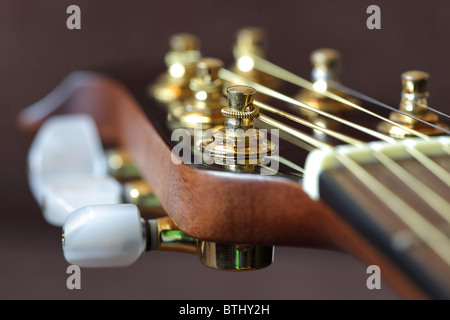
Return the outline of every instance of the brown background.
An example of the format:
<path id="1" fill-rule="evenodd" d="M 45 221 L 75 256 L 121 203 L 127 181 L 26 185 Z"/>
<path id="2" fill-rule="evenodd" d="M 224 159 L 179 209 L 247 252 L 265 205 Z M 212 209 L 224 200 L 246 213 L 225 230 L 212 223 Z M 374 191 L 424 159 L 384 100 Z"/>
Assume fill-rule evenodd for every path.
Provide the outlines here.
<path id="1" fill-rule="evenodd" d="M 450 111 L 447 103 L 450 48 L 448 35 L 450 30 L 450 1 L 421 1 L 405 0 L 389 1 L 343 0 L 287 1 L 191 1 L 47 0 L 1 0 L 0 5 L 0 99 L 2 112 L 0 118 L 1 163 L 0 240 L 0 299 L 291 299 L 385 299 L 398 298 L 385 282 L 379 292 L 366 289 L 366 266 L 352 257 L 341 253 L 298 248 L 278 248 L 274 265 L 266 269 L 251 273 L 230 273 L 216 272 L 202 267 L 197 258 L 169 253 L 149 253 L 131 267 L 122 269 L 82 269 L 82 290 L 71 291 L 66 288 L 67 265 L 61 253 L 60 229 L 46 225 L 29 191 L 26 179 L 26 156 L 31 140 L 16 130 L 15 118 L 20 110 L 46 95 L 72 70 L 139 60 L 153 62 L 163 69 L 163 56 L 167 49 L 167 37 L 173 33 L 182 31 L 195 33 L 202 38 L 203 54 L 231 61 L 231 47 L 236 29 L 253 24 L 266 28 L 270 37 L 270 60 L 306 77 L 310 76 L 309 53 L 319 47 L 334 47 L 342 52 L 344 66 L 342 80 L 349 86 L 392 105 L 398 104 L 401 72 L 411 69 L 420 69 L 431 73 L 431 104 L 443 111 Z M 371 4 L 379 4 L 382 12 L 382 30 L 369 31 L 366 27 L 366 8 Z M 66 29 L 66 8 L 71 4 L 80 5 L 82 15 L 82 30 L 70 31 Z"/>

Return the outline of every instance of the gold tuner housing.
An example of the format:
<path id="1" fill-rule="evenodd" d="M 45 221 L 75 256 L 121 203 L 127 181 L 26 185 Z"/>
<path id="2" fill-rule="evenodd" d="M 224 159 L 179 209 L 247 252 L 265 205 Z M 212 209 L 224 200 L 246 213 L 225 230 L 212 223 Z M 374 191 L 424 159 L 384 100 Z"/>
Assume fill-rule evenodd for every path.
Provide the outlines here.
<path id="1" fill-rule="evenodd" d="M 193 254 L 199 256 L 203 265 L 217 270 L 230 271 L 248 271 L 260 269 L 266 267 L 272 263 L 273 259 L 273 247 L 269 246 L 238 245 L 232 244 L 221 244 L 209 241 L 199 240 L 189 236 L 179 229 L 170 217 L 165 217 L 154 220 L 147 220 L 148 227 L 147 242 L 147 250 L 152 250 L 167 251 Z M 156 230 L 156 234 L 152 234 L 152 230 Z"/>
<path id="2" fill-rule="evenodd" d="M 140 180 L 135 180 L 124 183 L 123 188 L 123 197 L 125 203 L 130 203 L 134 204 L 138 207 L 141 214 L 144 218 L 156 218 L 166 216 L 166 213 L 163 208 L 156 195 L 154 194 L 153 189 L 146 181 Z"/>
<path id="3" fill-rule="evenodd" d="M 223 81 L 218 77 L 219 70 L 224 66 L 221 60 L 213 58 L 203 58 L 196 63 L 195 70 L 195 75 L 190 81 L 189 87 L 192 92 L 192 97 L 172 102 L 169 106 L 168 122 L 171 129 L 182 128 L 192 129 L 199 126 L 203 129 L 208 129 L 223 123 L 224 117 L 221 113 L 221 106 L 227 101 L 223 96 Z"/>
<path id="4" fill-rule="evenodd" d="M 405 72 L 401 75 L 402 85 L 401 101 L 398 109 L 405 114 L 394 112 L 390 113 L 389 119 L 401 125 L 427 135 L 439 135 L 445 132 L 408 116 L 410 115 L 448 131 L 448 125 L 440 122 L 437 114 L 427 109 L 429 93 L 427 88 L 430 77 L 427 72 L 413 70 Z M 400 140 L 414 134 L 387 122 L 381 122 L 378 126 L 378 130 Z"/>
<path id="5" fill-rule="evenodd" d="M 251 271 L 261 269 L 267 267 L 273 262 L 274 252 L 274 246 L 262 246 L 235 244 L 224 244 L 207 241 L 203 241 L 199 243 L 200 249 L 200 258 L 203 265 L 217 270 L 232 271 Z"/>
<path id="6" fill-rule="evenodd" d="M 119 181 L 124 182 L 133 180 L 140 179 L 140 175 L 138 169 L 132 160 L 129 154 L 125 150 L 121 149 L 111 149 L 106 151 L 106 157 L 109 174 Z"/>
<path id="7" fill-rule="evenodd" d="M 107 166 L 110 175 L 112 176 L 122 184 L 122 195 L 124 203 L 131 203 L 136 205 L 144 217 L 149 218 L 154 218 L 166 216 L 166 214 L 162 207 L 151 186 L 145 181 L 141 179 L 138 169 L 127 152 L 122 149 L 109 149 L 106 153 Z"/>
<path id="8" fill-rule="evenodd" d="M 309 90 L 303 89 L 296 97 L 296 99 L 316 109 L 339 116 L 343 116 L 352 111 L 352 107 L 327 97 L 322 94 L 328 91 L 352 102 L 359 105 L 359 101 L 342 92 L 332 88 L 332 83 L 339 83 L 339 75 L 341 60 L 341 55 L 337 50 L 328 48 L 322 48 L 313 51 L 310 56 L 312 67 L 312 74 L 311 76 L 314 90 Z M 329 129 L 337 129 L 339 123 L 333 120 L 323 117 L 312 111 L 301 108 L 299 112 L 316 124 Z M 315 134 L 321 134 L 318 130 Z"/>
<path id="9" fill-rule="evenodd" d="M 260 164 L 265 156 L 269 156 L 276 150 L 277 146 L 266 139 L 262 133 L 254 127 L 253 119 L 258 115 L 259 109 L 252 103 L 257 90 L 247 86 L 237 85 L 227 88 L 228 106 L 222 109 L 222 114 L 226 117 L 224 128 L 216 131 L 210 139 L 203 139 L 202 148 L 205 158 L 209 154 L 215 164 L 225 166 L 228 171 L 247 173 L 255 173 L 256 165 Z M 274 246 L 267 246 L 240 244 L 224 244 L 207 241 L 201 241 L 200 246 L 201 260 L 203 264 L 214 269 L 239 271 L 259 269 L 270 265 L 273 260 Z"/>
<path id="10" fill-rule="evenodd" d="M 212 134 L 211 138 L 203 140 L 202 145 L 203 152 L 205 157 L 212 157 L 215 163 L 221 165 L 227 165 L 229 170 L 250 172 L 254 170 L 254 165 L 260 164 L 264 157 L 272 154 L 276 147 L 276 145 L 267 140 L 261 132 L 254 127 L 253 119 L 258 115 L 259 110 L 257 106 L 253 104 L 253 99 L 257 91 L 248 86 L 237 85 L 227 88 L 228 103 L 228 107 L 222 108 L 222 114 L 226 117 L 224 128 L 216 131 Z"/>
<path id="11" fill-rule="evenodd" d="M 236 34 L 236 40 L 233 49 L 233 55 L 236 63 L 230 67 L 232 71 L 250 80 L 261 84 L 272 89 L 276 89 L 280 86 L 280 82 L 278 79 L 256 69 L 255 66 L 254 56 L 262 58 L 266 58 L 268 45 L 268 37 L 265 30 L 257 27 L 246 27 L 239 30 Z M 268 100 L 267 96 L 258 93 L 257 100 Z M 226 83 L 226 87 L 239 84 L 242 83 Z"/>
<path id="12" fill-rule="evenodd" d="M 195 68 L 195 63 L 201 58 L 200 47 L 200 40 L 194 35 L 186 33 L 179 33 L 171 36 L 169 40 L 170 50 L 165 56 L 165 63 L 167 67 L 167 71 L 165 73 L 158 77 L 155 84 L 151 85 L 148 92 L 157 100 L 163 103 L 167 103 L 179 99 L 183 99 L 192 95 L 192 93 L 189 87 L 190 79 L 194 76 Z"/>

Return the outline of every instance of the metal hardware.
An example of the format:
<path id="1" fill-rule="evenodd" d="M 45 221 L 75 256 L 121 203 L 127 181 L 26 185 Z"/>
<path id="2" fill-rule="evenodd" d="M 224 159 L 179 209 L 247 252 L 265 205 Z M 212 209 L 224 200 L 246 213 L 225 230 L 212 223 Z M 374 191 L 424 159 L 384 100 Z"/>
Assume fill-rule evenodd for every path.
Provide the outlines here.
<path id="1" fill-rule="evenodd" d="M 154 218 L 166 216 L 166 213 L 158 199 L 154 193 L 152 188 L 146 181 L 140 180 L 135 180 L 124 183 L 123 188 L 123 195 L 125 203 L 131 203 L 136 205 L 139 209 L 143 217 L 150 218 Z"/>
<path id="2" fill-rule="evenodd" d="M 147 251 L 153 250 L 177 252 L 198 255 L 202 264 L 213 269 L 229 271 L 247 271 L 254 270 L 266 267 L 272 263 L 273 259 L 273 246 L 262 246 L 231 244 L 224 244 L 208 241 L 198 240 L 186 234 L 177 227 L 173 220 L 169 217 L 165 217 L 154 220 L 143 221 L 146 232 L 144 236 L 147 240 Z"/>
<path id="3" fill-rule="evenodd" d="M 326 97 L 321 93 L 328 91 L 337 94 L 355 104 L 359 104 L 359 101 L 339 91 L 331 89 L 330 81 L 339 82 L 338 78 L 341 58 L 340 54 L 337 50 L 326 48 L 314 50 L 310 56 L 312 67 L 312 80 L 314 90 L 302 90 L 296 99 L 316 109 L 333 114 L 341 116 L 346 114 L 354 109 L 350 106 L 342 103 L 333 99 Z M 337 130 L 340 123 L 325 117 L 321 116 L 314 112 L 306 109 L 301 109 L 300 112 L 315 124 L 328 129 Z M 319 136 L 323 136 L 323 133 L 314 129 L 314 133 Z"/>
<path id="4" fill-rule="evenodd" d="M 119 149 L 111 149 L 106 151 L 106 158 L 109 174 L 119 181 L 124 182 L 133 180 L 140 179 L 140 175 L 138 169 L 132 160 L 130 156 L 125 150 Z"/>
<path id="5" fill-rule="evenodd" d="M 210 154 L 216 164 L 225 166 L 229 171 L 236 172 L 254 173 L 256 165 L 260 163 L 264 157 L 269 155 L 275 150 L 276 146 L 266 139 L 260 131 L 254 128 L 253 119 L 258 115 L 259 109 L 252 103 L 257 90 L 247 86 L 238 85 L 227 88 L 228 106 L 222 109 L 222 113 L 226 116 L 224 128 L 216 131 L 210 139 L 205 139 L 202 143 L 203 150 Z M 214 269 L 239 271 L 254 270 L 265 267 L 271 264 L 273 260 L 273 246 L 265 246 L 241 244 L 225 244 L 206 241 L 201 241 L 200 248 L 201 260 L 203 264 Z"/>
<path id="6" fill-rule="evenodd" d="M 233 48 L 233 52 L 235 63 L 231 68 L 232 71 L 246 78 L 259 83 L 263 85 L 274 89 L 280 87 L 280 81 L 276 78 L 258 70 L 254 66 L 255 64 L 252 55 L 265 59 L 268 45 L 268 38 L 267 34 L 263 29 L 255 27 L 247 27 L 239 30 L 236 34 L 236 40 Z M 268 97 L 260 93 L 258 93 L 257 100 L 266 101 Z M 226 83 L 226 87 L 234 85 L 243 84 L 236 82 L 231 83 Z"/>
<path id="7" fill-rule="evenodd" d="M 151 186 L 145 181 L 141 179 L 138 169 L 127 152 L 121 149 L 110 149 L 106 151 L 106 160 L 109 173 L 117 180 L 123 184 L 122 196 L 125 203 L 130 203 L 135 204 L 143 215 L 148 218 L 154 218 L 166 216 L 166 214 L 162 207 Z"/>
<path id="8" fill-rule="evenodd" d="M 406 71 L 401 75 L 402 85 L 401 101 L 398 109 L 405 114 L 394 112 L 390 113 L 389 119 L 406 127 L 427 135 L 439 135 L 445 133 L 437 128 L 428 125 L 422 122 L 407 116 L 410 115 L 427 122 L 447 130 L 449 125 L 439 122 L 439 116 L 425 107 L 428 105 L 428 90 L 427 88 L 430 76 L 425 71 Z M 388 134 L 392 137 L 400 139 L 413 135 L 410 132 L 386 122 L 383 122 L 378 125 L 378 131 Z"/>
<path id="9" fill-rule="evenodd" d="M 219 78 L 218 73 L 223 64 L 221 60 L 213 58 L 203 58 L 196 63 L 195 76 L 190 81 L 189 87 L 192 92 L 192 97 L 172 102 L 169 106 L 168 124 L 171 129 L 181 128 L 192 129 L 196 126 L 201 125 L 202 129 L 210 128 L 223 123 L 224 118 L 221 113 L 221 107 L 226 101 L 222 93 L 223 81 Z"/>
<path id="10" fill-rule="evenodd" d="M 273 262 L 274 250 L 274 246 L 237 245 L 239 244 L 223 244 L 206 241 L 202 241 L 200 244 L 200 257 L 201 261 L 204 265 L 214 269 L 230 271 L 247 271 L 260 269 L 268 266 Z"/>
<path id="11" fill-rule="evenodd" d="M 195 63 L 201 58 L 201 54 L 199 50 L 200 42 L 198 38 L 192 34 L 182 33 L 171 36 L 169 40 L 170 50 L 165 57 L 165 63 L 167 67 L 167 72 L 158 77 L 155 84 L 149 87 L 149 91 L 150 95 L 160 102 L 167 103 L 178 99 L 182 99 L 191 96 L 192 92 L 189 88 L 190 79 L 194 76 L 195 70 Z"/>
<path id="12" fill-rule="evenodd" d="M 269 155 L 275 150 L 276 146 L 266 139 L 260 131 L 254 128 L 253 119 L 258 113 L 258 108 L 253 103 L 253 98 L 256 92 L 253 88 L 246 86 L 238 85 L 227 88 L 228 102 L 229 107 L 222 108 L 222 113 L 226 116 L 225 123 L 225 127 L 217 131 L 212 135 L 211 139 L 207 139 L 202 142 L 205 157 L 211 156 L 216 164 L 225 165 L 232 171 L 241 171 L 248 172 L 254 170 L 247 166 L 259 164 L 264 157 Z"/>

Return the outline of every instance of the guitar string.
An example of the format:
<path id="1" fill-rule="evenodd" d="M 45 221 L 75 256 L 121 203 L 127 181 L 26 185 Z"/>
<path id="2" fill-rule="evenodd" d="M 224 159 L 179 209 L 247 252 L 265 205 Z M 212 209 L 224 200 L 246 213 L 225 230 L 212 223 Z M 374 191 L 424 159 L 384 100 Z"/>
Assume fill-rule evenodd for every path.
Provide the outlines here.
<path id="1" fill-rule="evenodd" d="M 263 67 L 260 70 L 279 78 L 281 74 L 282 79 L 310 90 L 314 90 L 312 83 L 300 77 L 295 75 L 288 71 L 264 59 L 251 55 L 255 60 L 255 67 Z M 333 81 L 330 83 L 335 85 L 336 89 L 340 90 L 342 88 L 346 92 L 359 99 L 368 101 L 374 103 L 374 104 L 408 116 L 440 130 L 446 133 L 450 134 L 450 131 L 405 113 L 397 109 L 395 109 L 385 104 L 352 89 L 344 86 Z M 424 165 L 431 172 L 446 183 L 450 182 L 450 176 L 444 169 L 424 154 L 417 150 L 410 154 Z M 358 106 L 350 101 L 330 92 L 329 98 L 342 102 L 347 101 L 347 104 L 351 106 Z M 419 137 L 427 139 L 427 136 L 424 137 L 419 135 Z M 425 105 L 418 103 L 419 104 L 425 106 Z"/>
<path id="2" fill-rule="evenodd" d="M 301 118 L 268 105 L 264 103 L 258 101 L 254 101 L 254 104 L 263 110 L 273 113 L 290 120 L 306 126 L 312 129 L 317 130 L 346 143 L 354 145 L 363 144 L 363 142 L 361 141 L 335 131 L 322 127 L 311 122 Z"/>
<path id="3" fill-rule="evenodd" d="M 332 146 L 311 136 L 289 126 L 282 123 L 263 114 L 259 114 L 258 119 L 263 122 L 276 128 L 277 128 L 286 133 L 309 144 L 318 149 L 325 150 L 331 150 Z"/>
<path id="4" fill-rule="evenodd" d="M 410 146 L 407 146 L 406 151 L 411 155 L 425 167 L 435 175 L 435 176 L 449 187 L 450 187 L 450 174 L 447 170 L 430 158 L 423 153 L 418 150 L 417 149 Z"/>
<path id="5" fill-rule="evenodd" d="M 311 122 L 263 103 L 258 101 L 254 101 L 254 104 L 258 106 L 262 110 L 264 110 L 281 116 L 285 118 L 306 126 L 313 129 L 318 130 L 345 143 L 357 146 L 363 144 L 363 142 L 335 131 L 324 128 L 317 125 Z M 406 151 L 409 153 L 433 174 L 448 186 L 450 187 L 450 173 L 434 161 L 424 154 L 418 150 L 408 145 Z"/>
<path id="6" fill-rule="evenodd" d="M 259 70 L 285 81 L 312 91 L 316 91 L 314 88 L 313 83 L 304 79 L 299 76 L 292 73 L 287 70 L 280 67 L 266 60 L 261 58 L 254 55 L 250 55 L 253 60 L 254 58 L 255 67 Z M 361 111 L 377 118 L 390 124 L 400 128 L 410 133 L 411 134 L 426 140 L 430 139 L 428 136 L 417 131 L 399 124 L 391 120 L 366 109 L 331 92 L 327 90 L 319 92 L 324 96 L 337 101 Z"/>
<path id="7" fill-rule="evenodd" d="M 345 86 L 330 79 L 328 82 L 331 88 L 335 89 L 347 94 L 351 95 L 356 98 L 362 100 L 369 102 L 375 105 L 389 110 L 409 117 L 441 131 L 450 135 L 450 131 L 431 123 L 407 113 L 400 110 L 392 107 L 382 102 L 368 96 L 355 90 Z M 417 105 L 421 106 L 441 115 L 450 118 L 450 116 L 431 107 L 416 101 L 411 100 L 411 102 Z"/>
<path id="8" fill-rule="evenodd" d="M 315 91 L 312 83 L 276 65 L 262 58 L 252 55 L 250 55 L 255 62 L 255 67 L 266 73 L 294 84 L 298 85 L 307 89 Z M 361 100 L 367 100 L 377 105 L 399 113 L 403 114 L 437 129 L 450 135 L 450 131 L 433 124 L 400 111 L 359 92 L 355 90 L 344 86 L 333 81 L 331 81 L 332 86 L 334 84 L 338 89 L 342 88 L 348 93 Z M 450 176 L 440 165 L 436 163 L 424 154 L 417 150 L 410 154 L 424 165 L 424 166 L 441 180 L 448 184 Z M 354 107 L 358 107 L 359 106 L 335 94 L 328 91 L 320 94 L 322 94 L 330 98 Z M 426 140 L 429 137 L 416 131 L 411 129 L 413 134 Z M 429 107 L 429 109 L 435 112 L 438 111 L 433 108 Z M 416 104 L 426 107 L 427 106 L 417 102 Z M 447 117 L 449 116 L 441 112 L 438 113 Z"/>
<path id="9" fill-rule="evenodd" d="M 429 240 L 426 236 L 426 231 L 424 236 L 416 227 L 422 225 L 409 220 L 405 216 L 398 211 L 400 208 L 405 209 L 405 205 L 404 201 L 394 195 L 390 194 L 390 191 L 382 185 L 377 181 L 377 183 L 381 185 L 381 188 L 377 187 L 375 191 L 375 195 L 376 195 L 381 199 L 383 199 L 383 196 L 389 195 L 390 198 L 394 199 L 394 204 L 390 204 L 394 212 L 398 216 L 403 217 L 402 220 L 406 219 L 405 223 L 424 240 L 425 244 L 426 243 L 445 260 L 445 255 L 443 258 L 442 255 L 443 251 L 439 247 L 439 243 L 433 240 Z M 292 102 L 290 98 L 284 96 L 284 95 L 280 94 L 273 90 L 253 82 L 241 76 L 233 77 L 233 74 L 227 70 L 224 70 L 220 76 L 226 80 L 233 81 L 233 78 L 237 78 L 238 80 L 242 80 L 250 85 L 254 85 L 256 90 L 261 91 L 262 87 L 264 92 L 261 92 L 275 98 L 279 98 L 287 102 Z M 441 234 L 445 237 L 439 230 L 439 229 L 434 226 L 430 223 L 418 213 L 414 209 L 413 211 L 419 220 L 425 221 L 428 231 L 437 232 L 437 234 Z M 357 171 L 365 171 L 362 167 Z M 293 103 L 296 104 L 297 100 L 294 100 Z M 342 157 L 340 157 L 340 161 L 342 164 Z M 446 239 L 447 242 L 450 242 L 450 239 Z M 316 109 L 312 109 L 319 114 Z M 320 149 L 322 148 L 318 145 L 316 146 Z M 376 178 L 375 178 L 370 179 L 376 181 Z M 392 171 L 392 166 L 391 168 L 387 168 Z M 428 140 L 428 136 L 425 136 L 427 140 Z M 406 207 L 412 209 L 408 205 Z M 446 262 L 449 263 L 450 259 Z M 389 140 L 388 138 L 383 140 Z M 230 75 L 231 77 L 226 78 Z M 349 169 L 351 172 L 351 167 Z M 395 209 L 396 206 L 398 209 Z"/>
<path id="10" fill-rule="evenodd" d="M 358 164 L 352 160 L 345 154 L 340 154 L 337 157 L 338 161 L 342 163 L 350 171 L 380 199 L 389 200 L 384 202 L 398 218 L 406 224 L 410 229 L 414 233 L 436 253 L 443 260 L 450 265 L 450 258 L 446 258 L 445 253 L 450 247 L 450 239 L 436 227 L 407 204 L 401 199 L 380 183 L 369 173 Z M 327 151 L 331 149 L 329 145 L 323 145 L 321 141 L 315 139 L 307 141 L 319 149 Z M 421 181 L 410 181 L 409 173 L 406 171 L 406 178 L 401 175 L 403 183 L 407 185 L 419 185 Z M 397 171 L 391 165 L 392 160 L 386 156 L 382 163 L 391 171 Z M 448 213 L 442 212 L 441 208 L 434 206 L 433 209 L 438 209 L 438 213 L 442 214 L 449 220 Z M 431 191 L 431 196 L 422 200 L 434 203 L 435 199 Z M 375 180 L 377 185 L 373 188 L 374 182 Z M 356 167 L 357 174 L 353 171 Z M 421 192 L 417 193 L 421 198 Z M 443 202 L 440 198 L 437 202 Z M 430 239 L 430 233 L 434 235 Z M 416 192 L 421 190 L 415 189 Z M 349 161 L 352 164 L 348 165 Z M 407 213 L 404 213 L 405 209 Z"/>
<path id="11" fill-rule="evenodd" d="M 412 175 L 381 151 L 376 151 L 372 150 L 371 152 L 372 156 L 386 167 L 403 182 L 420 198 L 430 205 L 439 215 L 450 223 L 450 212 L 444 208 L 450 208 L 450 204 L 439 195 Z M 298 119 L 294 116 L 278 110 L 263 103 L 257 102 L 255 100 L 255 104 L 262 109 L 271 112 L 285 116 L 294 120 L 302 120 L 297 122 L 310 128 L 316 127 L 317 126 L 307 120 Z M 361 146 L 363 142 L 357 141 L 348 141 L 346 136 L 342 135 L 342 137 L 334 134 L 333 130 L 324 130 L 323 133 L 331 133 L 333 137 L 334 137 L 355 146 Z M 315 140 L 315 146 L 320 149 L 324 149 L 322 145 Z M 329 151 L 329 145 L 325 148 Z M 281 127 L 279 123 L 277 127 Z M 263 117 L 262 122 L 265 116 L 261 115 Z M 308 136 L 308 139 L 313 138 Z M 418 152 L 419 154 L 423 155 L 422 153 Z M 311 139 L 307 142 L 310 143 Z"/>
<path id="12" fill-rule="evenodd" d="M 380 151 L 370 152 L 377 160 L 383 164 L 399 179 L 411 190 L 423 200 L 437 213 L 448 222 L 450 223 L 450 203 L 445 200 L 441 196 L 419 180 L 407 171 L 384 153 Z"/>
<path id="13" fill-rule="evenodd" d="M 255 88 L 256 90 L 275 98 L 277 98 L 286 102 L 297 105 L 304 108 L 308 110 L 314 111 L 327 117 L 348 125 L 373 136 L 376 138 L 381 139 L 390 143 L 395 143 L 396 140 L 381 134 L 375 131 L 371 130 L 350 122 L 350 124 L 345 120 L 341 118 L 337 117 L 325 112 L 311 107 L 294 99 L 284 95 L 276 91 L 259 84 L 225 69 L 221 69 L 219 74 L 223 79 L 231 82 L 235 79 L 242 81 Z M 438 174 L 439 170 L 431 159 L 423 163 L 433 174 Z M 425 140 L 429 140 L 429 137 L 421 133 L 417 136 Z M 421 155 L 422 159 L 427 158 L 427 156 L 422 153 Z M 417 149 L 416 154 L 421 153 Z M 439 175 L 438 178 L 445 177 L 440 175 Z"/>
<path id="14" fill-rule="evenodd" d="M 450 247 L 450 239 L 441 231 L 410 206 L 404 201 L 389 190 L 372 175 L 349 157 L 344 154 L 336 153 L 337 160 L 342 164 L 379 199 L 383 199 L 383 203 L 421 239 L 425 243 L 443 260 L 450 266 L 450 255 L 448 254 Z"/>
<path id="15" fill-rule="evenodd" d="M 231 82 L 235 81 L 239 81 L 243 82 L 252 87 L 256 90 L 262 93 L 272 97 L 283 101 L 300 107 L 307 110 L 312 111 L 330 119 L 334 120 L 379 139 L 387 142 L 394 143 L 395 139 L 371 129 L 369 129 L 357 124 L 326 112 L 316 109 L 290 97 L 280 93 L 274 90 L 232 72 L 226 69 L 220 69 L 219 75 L 223 80 Z M 425 136 L 427 139 L 429 138 Z"/>

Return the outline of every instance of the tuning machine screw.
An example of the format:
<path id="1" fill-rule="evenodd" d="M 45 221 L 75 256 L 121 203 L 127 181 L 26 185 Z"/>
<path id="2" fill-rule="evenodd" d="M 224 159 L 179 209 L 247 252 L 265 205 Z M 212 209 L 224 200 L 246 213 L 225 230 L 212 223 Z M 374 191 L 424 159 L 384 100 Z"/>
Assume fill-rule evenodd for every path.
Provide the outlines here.
<path id="1" fill-rule="evenodd" d="M 431 123 L 445 130 L 449 129 L 448 125 L 440 122 L 437 114 L 427 109 L 429 93 L 427 88 L 430 76 L 427 72 L 413 70 L 405 72 L 401 75 L 402 87 L 401 99 L 399 108 L 404 114 L 396 112 L 391 112 L 389 118 L 393 121 L 406 127 L 427 135 L 438 135 L 443 134 L 443 131 L 408 116 L 409 115 L 413 116 L 426 122 Z M 402 139 L 412 135 L 412 133 L 392 124 L 385 122 L 378 124 L 378 130 L 395 138 Z"/>
<path id="2" fill-rule="evenodd" d="M 198 38 L 194 35 L 186 33 L 180 33 L 172 35 L 169 40 L 170 50 L 165 57 L 165 63 L 167 67 L 167 71 L 158 78 L 155 84 L 151 85 L 149 89 L 150 95 L 162 103 L 168 103 L 175 100 L 185 98 L 191 96 L 192 92 L 189 88 L 190 79 L 194 76 L 195 68 L 195 63 L 201 58 L 201 54 L 199 50 L 200 42 Z"/>
<path id="3" fill-rule="evenodd" d="M 161 206 L 149 186 L 139 178 L 138 170 L 127 153 L 118 149 L 110 150 L 105 154 L 94 120 L 86 115 L 62 115 L 52 117 L 43 124 L 35 138 L 30 149 L 28 160 L 28 170 L 30 187 L 36 200 L 41 207 L 44 218 L 52 225 L 61 226 L 71 212 L 81 207 L 98 203 L 109 204 L 118 204 L 124 200 L 138 204 L 145 216 L 152 217 L 164 215 Z"/>
<path id="4" fill-rule="evenodd" d="M 222 109 L 222 114 L 226 116 L 224 128 L 216 131 L 210 139 L 205 139 L 202 144 L 203 154 L 210 154 L 216 164 L 225 166 L 229 171 L 236 172 L 255 173 L 255 165 L 260 164 L 264 157 L 270 155 L 276 150 L 277 146 L 266 139 L 262 133 L 254 127 L 253 119 L 258 115 L 259 109 L 252 103 L 257 90 L 247 86 L 238 85 L 227 88 L 228 106 Z M 272 263 L 274 247 L 268 246 L 237 244 L 221 244 L 213 242 L 203 241 L 201 245 L 202 262 L 212 268 L 226 270 L 253 270 L 265 267 Z"/>
<path id="5" fill-rule="evenodd" d="M 256 27 L 244 27 L 246 28 L 239 29 L 236 34 L 236 40 L 233 49 L 233 55 L 236 63 L 230 67 L 232 71 L 250 80 L 261 84 L 267 87 L 275 89 L 280 86 L 280 81 L 276 78 L 258 70 L 255 67 L 255 62 L 253 57 L 265 58 L 267 54 L 268 42 L 268 35 L 264 29 Z M 263 101 L 268 99 L 268 97 L 259 93 L 258 94 L 257 99 Z M 240 83 L 226 83 L 226 87 L 242 84 Z"/>
<path id="6" fill-rule="evenodd" d="M 195 76 L 191 78 L 189 87 L 192 92 L 192 97 L 175 101 L 169 105 L 168 124 L 172 130 L 179 128 L 193 129 L 199 126 L 203 129 L 211 128 L 223 123 L 224 118 L 221 112 L 221 107 L 226 101 L 222 93 L 223 82 L 218 75 L 219 71 L 223 66 L 223 62 L 215 58 L 203 58 L 196 63 L 195 70 Z"/>
<path id="7" fill-rule="evenodd" d="M 227 165 L 229 170 L 250 172 L 254 169 L 254 165 L 261 163 L 264 157 L 269 155 L 276 149 L 276 145 L 267 140 L 261 132 L 254 127 L 253 119 L 258 115 L 259 110 L 257 106 L 253 104 L 253 99 L 256 92 L 253 88 L 241 85 L 227 87 L 228 107 L 222 108 L 222 114 L 226 117 L 224 128 L 216 131 L 210 139 L 205 139 L 202 144 L 203 151 L 205 156 L 210 155 L 216 164 L 223 165 Z"/>
<path id="8" fill-rule="evenodd" d="M 339 83 L 339 73 L 341 61 L 341 55 L 337 50 L 328 48 L 322 48 L 313 51 L 310 56 L 312 67 L 312 74 L 311 76 L 314 90 L 302 90 L 295 98 L 314 108 L 328 113 L 340 116 L 344 116 L 353 110 L 350 106 L 323 95 L 324 92 L 328 91 L 338 95 L 347 100 L 355 104 L 359 104 L 359 101 L 340 91 L 333 88 L 333 84 Z M 339 127 L 339 123 L 335 121 L 317 114 L 313 111 L 302 109 L 299 111 L 311 121 L 322 127 L 335 130 Z M 323 135 L 321 131 L 316 131 L 316 135 Z"/>
<path id="9" fill-rule="evenodd" d="M 70 215 L 64 225 L 62 233 L 62 241 L 64 256 L 69 263 L 84 267 L 121 267 L 131 265 L 146 251 L 154 250 L 186 253 L 198 255 L 202 263 L 209 267 L 221 270 L 236 271 L 246 271 L 265 267 L 271 263 L 273 258 L 273 247 L 238 245 L 225 245 L 207 241 L 198 240 L 186 234 L 179 229 L 171 218 L 167 217 L 156 219 L 146 220 L 141 217 L 138 208 L 132 204 L 119 204 L 117 205 L 100 205 L 88 206 L 77 210 Z"/>

